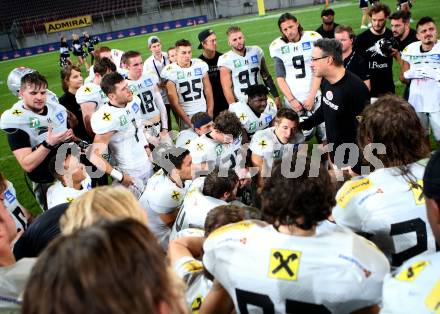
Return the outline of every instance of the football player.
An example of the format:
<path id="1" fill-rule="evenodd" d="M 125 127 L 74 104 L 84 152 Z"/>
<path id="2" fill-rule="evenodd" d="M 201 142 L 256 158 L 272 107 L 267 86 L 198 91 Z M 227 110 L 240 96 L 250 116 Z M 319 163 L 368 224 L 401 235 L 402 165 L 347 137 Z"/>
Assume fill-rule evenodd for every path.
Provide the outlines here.
<path id="1" fill-rule="evenodd" d="M 238 26 L 230 26 L 226 32 L 228 39 L 228 43 L 232 50 L 219 57 L 218 64 L 220 68 L 220 77 L 221 83 L 226 100 L 230 104 L 245 99 L 245 90 L 252 85 L 262 84 L 262 80 L 270 91 L 275 100 L 278 108 L 281 104 L 277 89 L 267 68 L 263 51 L 259 46 L 250 46 L 246 47 L 244 34 Z"/>
<path id="2" fill-rule="evenodd" d="M 189 147 L 195 168 L 202 170 L 213 170 L 217 166 L 227 168 L 235 168 L 239 162 L 237 152 L 241 147 L 241 141 L 242 127 L 239 119 L 234 113 L 225 110 L 216 117 L 211 132 L 205 134 L 191 141 Z"/>
<path id="3" fill-rule="evenodd" d="M 212 281 L 204 271 L 202 262 L 198 258 L 202 257 L 203 251 L 202 246 L 205 239 L 211 232 L 224 225 L 241 221 L 244 219 L 243 211 L 240 207 L 233 205 L 220 205 L 209 211 L 204 222 L 204 227 L 205 231 L 199 230 L 202 232 L 197 235 L 195 231 L 189 236 L 180 237 L 171 241 L 168 248 L 168 256 L 171 265 L 176 273 L 187 285 L 186 294 L 186 299 L 188 307 L 192 309 L 192 313 L 197 313 L 200 308 L 204 298 L 208 293 L 212 286 Z"/>
<path id="4" fill-rule="evenodd" d="M 289 13 L 285 13 L 280 16 L 278 20 L 278 26 L 282 36 L 274 40 L 269 47 L 270 54 L 274 61 L 275 65 L 275 70 L 278 84 L 284 96 L 284 105 L 295 110 L 304 120 L 309 115 L 308 111 L 315 111 L 320 105 L 320 98 L 321 94 L 319 90 L 321 79 L 313 75 L 311 69 L 311 56 L 314 42 L 323 37 L 315 31 L 304 31 L 297 18 Z M 319 141 L 325 141 L 325 127 L 322 123 L 318 128 L 317 136 Z"/>
<path id="5" fill-rule="evenodd" d="M 95 54 L 95 60 L 93 64 L 94 65 L 99 59 L 106 58 L 110 59 L 115 65 L 116 67 L 116 71 L 126 78 L 128 74 L 128 73 L 127 69 L 123 68 L 121 68 L 120 63 L 121 57 L 124 52 L 120 50 L 114 49 L 110 49 L 109 47 L 105 46 L 100 46 L 100 47 L 96 49 L 93 53 L 94 56 Z M 93 81 L 94 75 L 94 68 L 92 65 L 89 69 L 89 73 L 88 77 L 84 80 L 85 83 L 89 83 Z"/>
<path id="6" fill-rule="evenodd" d="M 375 160 L 374 165 L 375 170 L 368 175 L 356 177 L 345 183 L 337 194 L 337 205 L 333 211 L 333 216 L 337 224 L 350 228 L 356 232 L 362 233 L 373 242 L 385 253 L 393 267 L 399 266 L 405 261 L 419 254 L 435 251 L 435 241 L 426 217 L 425 202 L 422 191 L 422 179 L 430 149 L 429 145 L 424 139 L 424 131 L 414 109 L 406 101 L 396 96 L 385 96 L 378 99 L 373 106 L 367 106 L 364 110 L 358 131 L 359 144 L 364 153 L 364 157 L 369 161 Z M 381 143 L 384 148 L 376 148 L 373 143 Z M 372 154 L 373 149 L 379 149 L 377 155 Z M 393 117 L 393 121 L 389 121 L 389 117 Z"/>
<path id="7" fill-rule="evenodd" d="M 168 129 L 168 123 L 167 112 L 158 86 L 159 80 L 156 74 L 150 71 L 144 73 L 141 54 L 136 51 L 129 51 L 124 53 L 122 59 L 128 70 L 128 83 L 131 91 L 141 99 L 140 113 L 145 127 L 145 134 L 149 143 L 158 143 L 159 134 L 163 137 L 167 135 Z"/>
<path id="8" fill-rule="evenodd" d="M 298 144 L 304 143 L 304 137 L 299 128 L 299 118 L 297 114 L 294 110 L 287 108 L 283 108 L 279 110 L 274 118 L 274 126 L 256 132 L 252 139 L 249 147 L 252 153 L 251 157 L 252 163 L 258 170 L 257 185 L 260 192 L 263 185 L 263 177 L 266 177 L 270 174 L 273 161 L 280 159 L 287 153 L 292 153 L 298 149 Z"/>
<path id="9" fill-rule="evenodd" d="M 182 130 L 179 134 L 176 139 L 176 144 L 175 142 L 176 147 L 182 147 L 188 149 L 190 144 L 192 140 L 204 134 L 209 133 L 212 129 L 212 118 L 205 112 L 198 112 L 191 117 L 191 123 L 194 128 Z"/>
<path id="10" fill-rule="evenodd" d="M 440 299 L 440 295 L 439 291 L 440 285 L 440 252 L 430 254 L 424 254 L 413 258 L 407 261 L 396 271 L 386 276 L 383 289 L 383 303 L 382 314 L 403 314 L 418 313 L 425 314 L 438 312 Z M 426 203 L 428 220 L 436 238 L 437 243 L 440 243 L 440 205 L 438 200 L 440 199 L 440 151 L 437 151 L 431 158 L 427 165 L 423 180 L 423 192 Z"/>
<path id="11" fill-rule="evenodd" d="M 29 224 L 32 220 L 32 215 L 28 212 L 26 208 L 21 205 L 17 198 L 17 194 L 15 189 L 12 183 L 6 179 L 0 171 L 0 195 L 3 199 L 3 203 L 4 207 L 8 210 L 14 220 L 18 234 L 19 233 L 26 230 Z"/>
<path id="12" fill-rule="evenodd" d="M 92 115 L 91 122 L 92 129 L 95 134 L 90 160 L 97 168 L 111 176 L 115 180 L 128 187 L 136 183 L 133 177 L 144 182 L 151 176 L 152 170 L 152 166 L 147 154 L 146 147 L 148 143 L 142 130 L 143 128 L 139 115 L 136 111 L 140 106 L 140 100 L 137 96 L 133 97 L 131 90 L 129 89 L 127 81 L 118 72 L 112 72 L 104 76 L 101 82 L 102 91 L 106 94 L 109 100 L 108 104 L 103 105 Z M 108 146 L 119 170 L 111 165 L 101 156 Z"/>
<path id="13" fill-rule="evenodd" d="M 230 313 L 233 307 L 237 313 L 350 313 L 363 309 L 365 313 L 376 313 L 379 309 L 377 305 L 381 299 L 381 290 L 384 276 L 389 272 L 389 264 L 384 255 L 369 241 L 344 228 L 321 229 L 320 225 L 331 214 L 331 210 L 335 203 L 335 189 L 328 171 L 317 163 L 312 163 L 309 158 L 294 158 L 286 168 L 296 168 L 300 162 L 304 170 L 297 177 L 286 178 L 281 161 L 277 163 L 271 176 L 265 183 L 262 195 L 263 221 L 255 220 L 248 220 L 224 226 L 211 233 L 203 245 L 203 264 L 206 269 L 215 279 L 213 286 L 202 304 L 201 313 Z M 317 176 L 310 176 L 311 164 L 318 165 Z"/>
<path id="14" fill-rule="evenodd" d="M 215 207 L 222 205 L 226 205 L 229 202 L 235 200 L 236 195 L 239 183 L 239 179 L 234 170 L 229 170 L 226 177 L 219 174 L 219 168 L 212 170 L 206 177 L 199 177 L 193 181 L 202 181 L 191 185 L 186 194 L 172 229 L 170 237 L 171 240 L 176 238 L 177 233 L 184 229 L 193 228 L 203 229 L 206 217 L 209 211 Z"/>
<path id="15" fill-rule="evenodd" d="M 100 84 L 103 76 L 108 73 L 116 71 L 116 66 L 110 59 L 106 58 L 98 58 L 95 62 L 94 67 L 94 76 L 92 82 L 86 83 L 76 91 L 78 92 L 75 94 L 76 102 L 80 105 L 82 113 L 84 125 L 87 132 L 93 140 L 94 134 L 92 129 L 90 120 L 93 113 L 95 112 L 101 107 L 108 102 L 108 98 L 106 94 L 102 91 Z"/>
<path id="16" fill-rule="evenodd" d="M 207 112 L 211 118 L 213 115 L 213 98 L 212 89 L 208 74 L 208 65 L 200 59 L 196 58 L 192 58 L 192 50 L 191 43 L 187 40 L 183 39 L 176 42 L 176 52 L 177 62 L 167 66 L 162 70 L 161 75 L 166 81 L 166 87 L 169 100 L 175 114 L 177 114 L 176 119 L 181 130 L 192 127 L 191 120 L 192 115 L 198 112 Z"/>
<path id="17" fill-rule="evenodd" d="M 48 84 L 46 78 L 34 70 L 26 68 L 17 68 L 12 71 L 8 78 L 8 86 L 15 95 L 19 86 L 18 95 L 22 98 L 9 109 L 3 112 L 0 121 L 0 128 L 6 131 L 9 145 L 21 168 L 25 171 L 32 182 L 34 192 L 37 200 L 43 209 L 47 210 L 46 194 L 47 189 L 54 179 L 48 170 L 49 161 L 56 153 L 57 146 L 63 142 L 71 140 L 73 136 L 72 130 L 67 128 L 67 111 L 58 101 L 56 95 L 47 90 Z M 17 84 L 16 80 L 20 78 L 20 84 Z"/>
<path id="18" fill-rule="evenodd" d="M 267 97 L 268 91 L 264 85 L 253 85 L 246 89 L 245 93 L 247 96 L 247 102 L 241 101 L 231 104 L 229 110 L 235 113 L 249 136 L 252 136 L 257 131 L 269 127 L 277 112 L 277 108 L 276 105 L 272 99 Z"/>
<path id="19" fill-rule="evenodd" d="M 91 179 L 87 173 L 84 164 L 81 163 L 78 158 L 73 155 L 71 151 L 67 151 L 64 160 L 62 160 L 61 165 L 57 164 L 56 157 L 51 160 L 50 168 L 49 169 L 56 179 L 55 183 L 48 188 L 47 195 L 48 209 L 52 208 L 60 204 L 66 203 L 70 203 L 77 198 L 92 188 Z"/>
<path id="20" fill-rule="evenodd" d="M 157 157 L 155 159 L 156 164 L 160 165 L 162 169 L 158 171 L 149 179 L 145 190 L 140 199 L 141 205 L 146 209 L 148 216 L 148 225 L 150 229 L 157 238 L 159 242 L 165 250 L 167 249 L 172 225 L 174 224 L 179 209 L 189 186 L 184 181 L 192 179 L 192 159 L 188 150 L 180 148 L 168 148 Z M 156 148 L 153 154 L 160 149 Z"/>

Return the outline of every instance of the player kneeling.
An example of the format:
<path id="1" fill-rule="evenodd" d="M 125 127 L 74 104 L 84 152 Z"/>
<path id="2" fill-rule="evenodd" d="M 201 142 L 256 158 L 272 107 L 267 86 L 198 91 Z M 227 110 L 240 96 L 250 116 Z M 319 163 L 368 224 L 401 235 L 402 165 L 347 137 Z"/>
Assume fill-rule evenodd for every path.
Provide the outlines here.
<path id="1" fill-rule="evenodd" d="M 230 313 L 233 305 L 237 313 L 350 313 L 363 309 L 365 313 L 377 313 L 377 305 L 381 300 L 381 291 L 383 279 L 390 267 L 386 258 L 371 242 L 343 228 L 320 228 L 319 224 L 330 215 L 331 209 L 335 204 L 335 190 L 328 173 L 321 165 L 318 175 L 310 175 L 310 161 L 295 155 L 292 163 L 276 163 L 271 177 L 266 181 L 262 195 L 263 216 L 266 221 L 249 220 L 226 226 L 214 231 L 205 242 L 203 262 L 205 267 L 215 278 L 214 286 L 202 305 L 200 313 Z M 306 170 L 295 178 L 286 178 L 285 174 L 295 168 L 295 164 Z"/>

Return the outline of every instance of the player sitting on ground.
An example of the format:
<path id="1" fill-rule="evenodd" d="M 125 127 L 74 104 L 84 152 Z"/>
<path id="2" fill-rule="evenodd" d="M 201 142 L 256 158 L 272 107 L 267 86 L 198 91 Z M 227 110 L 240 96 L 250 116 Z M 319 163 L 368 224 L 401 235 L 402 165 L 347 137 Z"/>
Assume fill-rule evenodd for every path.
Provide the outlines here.
<path id="1" fill-rule="evenodd" d="M 197 138 L 202 135 L 208 133 L 212 131 L 212 118 L 205 112 L 198 112 L 191 117 L 191 123 L 194 128 L 187 129 L 180 131 L 175 143 L 176 147 L 182 147 L 188 149 L 190 144 L 193 139 Z"/>

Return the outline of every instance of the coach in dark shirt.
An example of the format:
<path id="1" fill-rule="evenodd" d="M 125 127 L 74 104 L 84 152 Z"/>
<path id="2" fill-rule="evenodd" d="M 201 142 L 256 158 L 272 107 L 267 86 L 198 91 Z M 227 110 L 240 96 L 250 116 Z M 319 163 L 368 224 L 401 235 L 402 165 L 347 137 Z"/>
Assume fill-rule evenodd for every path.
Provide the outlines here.
<path id="1" fill-rule="evenodd" d="M 301 129 L 306 130 L 325 122 L 327 138 L 329 144 L 333 143 L 333 147 L 330 153 L 330 159 L 338 169 L 350 166 L 355 173 L 360 173 L 360 165 L 361 155 L 359 150 L 355 152 L 349 149 L 344 152 L 341 156 L 335 154 L 338 147 L 345 143 L 350 143 L 352 148 L 357 150 L 356 141 L 358 118 L 370 98 L 368 89 L 361 79 L 344 68 L 342 57 L 342 44 L 334 39 L 321 39 L 316 41 L 312 52 L 311 65 L 313 74 L 318 77 L 322 77 L 321 89 L 322 93 L 322 97 L 321 106 L 311 117 L 300 124 Z M 349 154 L 359 153 L 355 156 L 359 158 L 352 164 L 348 164 L 349 158 Z"/>
<path id="2" fill-rule="evenodd" d="M 353 50 L 353 43 L 355 36 L 353 30 L 350 26 L 339 25 L 335 30 L 335 39 L 341 42 L 342 46 L 342 55 L 344 63 L 344 67 L 351 72 L 358 76 L 366 85 L 369 89 L 371 88 L 370 81 L 370 76 L 367 62 L 361 54 L 357 53 Z"/>
<path id="3" fill-rule="evenodd" d="M 203 49 L 203 51 L 199 58 L 207 63 L 209 67 L 208 73 L 213 92 L 214 104 L 214 112 L 213 110 L 214 119 L 221 111 L 229 109 L 229 107 L 224 95 L 220 80 L 220 74 L 219 69 L 217 65 L 218 58 L 223 54 L 217 51 L 217 40 L 216 35 L 211 29 L 207 29 L 199 33 L 198 38 L 200 43 L 198 47 L 199 49 Z"/>
<path id="4" fill-rule="evenodd" d="M 324 38 L 334 38 L 335 28 L 340 24 L 338 24 L 334 22 L 334 17 L 335 13 L 333 9 L 324 9 L 321 13 L 322 24 L 315 30 Z"/>

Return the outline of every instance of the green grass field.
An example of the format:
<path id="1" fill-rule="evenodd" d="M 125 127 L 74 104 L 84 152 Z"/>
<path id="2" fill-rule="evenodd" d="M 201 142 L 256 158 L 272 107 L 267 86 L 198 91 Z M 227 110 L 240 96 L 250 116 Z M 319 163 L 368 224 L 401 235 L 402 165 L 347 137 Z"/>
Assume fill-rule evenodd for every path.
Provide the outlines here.
<path id="1" fill-rule="evenodd" d="M 305 30 L 315 30 L 321 22 L 320 15 L 323 5 L 268 12 L 265 16 L 248 15 L 237 18 L 225 19 L 202 25 L 161 32 L 157 34 L 161 38 L 163 49 L 173 45 L 176 40 L 183 38 L 190 40 L 193 44 L 193 56 L 198 56 L 200 52 L 196 48 L 198 44 L 197 35 L 202 29 L 209 27 L 217 33 L 219 51 L 227 51 L 228 49 L 225 31 L 229 25 L 236 24 L 240 26 L 246 36 L 246 44 L 251 45 L 258 45 L 264 50 L 269 68 L 273 75 L 273 63 L 269 56 L 268 47 L 272 40 L 279 35 L 277 20 L 280 14 L 288 11 L 296 15 Z M 58 51 L 35 56 L 0 62 L 0 114 L 18 100 L 9 92 L 6 83 L 7 76 L 12 69 L 19 66 L 26 66 L 36 69 L 47 77 L 49 84 L 49 88 L 59 96 L 63 94 L 59 77 Z M 10 150 L 4 133 L 0 131 L 0 169 L 15 186 L 19 201 L 32 212 L 38 212 L 39 208 L 25 185 L 23 172 L 17 163 Z M 336 10 L 335 21 L 341 24 L 349 24 L 359 33 L 361 14 L 357 1 L 339 1 L 331 6 Z M 146 43 L 147 39 L 151 34 L 144 35 L 101 43 L 103 45 L 123 50 L 139 50 L 145 59 L 149 54 Z M 438 0 L 418 0 L 413 7 L 413 18 L 416 22 L 421 16 L 431 15 L 436 21 L 440 21 L 440 13 Z M 395 63 L 395 77 L 398 93 L 401 94 L 403 89 L 402 85 L 398 80 L 398 68 Z M 395 9 L 395 0 L 386 0 L 382 2 L 388 4 L 393 12 Z"/>

